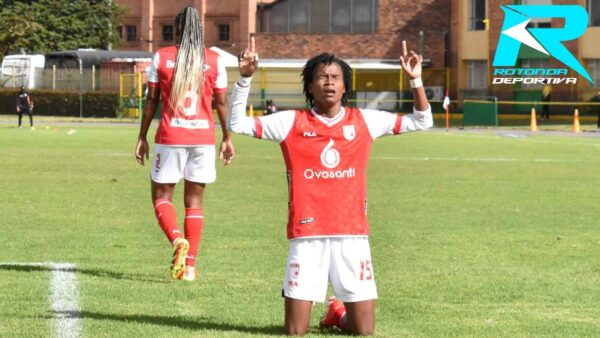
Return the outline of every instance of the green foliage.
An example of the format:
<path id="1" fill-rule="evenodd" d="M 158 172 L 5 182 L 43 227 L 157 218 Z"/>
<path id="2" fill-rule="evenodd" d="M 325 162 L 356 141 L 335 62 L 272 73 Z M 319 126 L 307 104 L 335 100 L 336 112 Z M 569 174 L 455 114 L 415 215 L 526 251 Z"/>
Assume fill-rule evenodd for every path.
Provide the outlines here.
<path id="1" fill-rule="evenodd" d="M 120 42 L 120 35 L 117 31 L 121 16 L 126 13 L 125 8 L 118 6 L 114 1 L 102 0 L 72 0 L 68 1 L 54 0 L 40 0 L 35 2 L 27 1 L 0 1 L 0 58 L 10 52 L 17 53 L 22 49 L 28 52 L 44 52 L 83 48 L 91 48 L 106 49 L 111 42 L 115 48 Z"/>
<path id="2" fill-rule="evenodd" d="M 29 92 L 34 103 L 34 115 L 63 116 L 79 116 L 80 95 L 78 91 L 34 90 Z M 118 94 L 109 92 L 89 92 L 83 94 L 83 113 L 84 117 L 116 117 L 116 112 L 119 106 L 119 99 Z M 16 114 L 16 102 L 17 90 L 11 89 L 0 90 L 0 105 L 3 109 L 0 114 Z"/>

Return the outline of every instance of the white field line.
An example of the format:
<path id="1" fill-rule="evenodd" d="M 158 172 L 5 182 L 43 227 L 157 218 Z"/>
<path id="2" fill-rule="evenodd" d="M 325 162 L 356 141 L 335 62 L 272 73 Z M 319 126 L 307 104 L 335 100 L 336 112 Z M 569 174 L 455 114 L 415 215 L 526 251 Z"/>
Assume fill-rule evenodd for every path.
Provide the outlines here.
<path id="1" fill-rule="evenodd" d="M 479 158 L 457 157 L 404 157 L 400 156 L 396 157 L 390 156 L 372 156 L 370 160 L 389 160 L 412 161 L 454 161 L 477 162 L 529 162 L 552 163 L 563 163 L 586 162 L 600 162 L 600 158 L 597 160 L 555 159 L 547 158 L 504 158 L 500 157 L 496 158 L 491 157 L 489 158 Z M 244 158 L 261 159 L 281 159 L 281 156 L 244 156 Z"/>
<path id="2" fill-rule="evenodd" d="M 82 333 L 80 319 L 81 310 L 78 304 L 78 283 L 76 277 L 76 266 L 69 263 L 6 263 L 0 263 L 1 266 L 43 267 L 49 269 L 52 273 L 50 280 L 50 287 L 51 293 L 50 300 L 52 311 L 55 317 L 53 323 L 55 337 L 63 338 L 64 337 L 82 337 Z"/>

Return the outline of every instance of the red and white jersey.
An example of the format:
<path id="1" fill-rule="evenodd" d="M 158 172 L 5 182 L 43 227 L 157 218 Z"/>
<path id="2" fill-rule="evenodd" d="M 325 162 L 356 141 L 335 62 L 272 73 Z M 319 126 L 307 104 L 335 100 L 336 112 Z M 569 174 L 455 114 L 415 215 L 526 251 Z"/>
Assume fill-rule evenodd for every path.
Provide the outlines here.
<path id="1" fill-rule="evenodd" d="M 205 56 L 203 94 L 200 98 L 195 91 L 190 91 L 188 96 L 183 102 L 183 106 L 175 113 L 172 108 L 170 102 L 171 89 L 178 49 L 177 46 L 169 46 L 158 50 L 155 54 L 148 76 L 148 87 L 160 87 L 162 101 L 161 120 L 155 138 L 156 144 L 185 146 L 204 145 L 215 145 L 215 128 L 212 113 L 212 98 L 214 93 L 227 93 L 227 76 L 224 66 L 217 53 L 205 48 Z"/>
<path id="2" fill-rule="evenodd" d="M 245 116 L 245 109 L 249 88 L 236 85 L 231 98 L 231 105 L 228 124 L 230 129 L 235 132 L 279 142 L 285 160 L 289 189 L 289 213 L 287 231 L 288 238 L 347 236 L 366 236 L 370 233 L 367 218 L 367 204 L 366 171 L 372 143 L 378 137 L 398 134 L 402 132 L 426 129 L 432 125 L 431 108 L 424 112 L 414 110 L 414 114 L 404 116 L 375 110 L 342 107 L 339 113 L 330 119 L 318 114 L 313 110 L 289 110 L 266 116 L 252 119 Z"/>

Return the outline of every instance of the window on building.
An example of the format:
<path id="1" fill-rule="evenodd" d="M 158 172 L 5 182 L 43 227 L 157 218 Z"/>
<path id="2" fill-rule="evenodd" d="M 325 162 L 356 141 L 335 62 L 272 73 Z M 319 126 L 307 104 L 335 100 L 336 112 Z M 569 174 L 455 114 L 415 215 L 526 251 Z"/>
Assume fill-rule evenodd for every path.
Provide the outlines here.
<path id="1" fill-rule="evenodd" d="M 533 18 L 531 20 L 527 26 L 527 28 L 550 28 L 552 25 L 552 18 Z M 521 4 L 524 5 L 552 5 L 552 0 L 521 0 Z"/>
<path id="2" fill-rule="evenodd" d="M 600 88 L 600 59 L 589 59 L 587 63 L 587 69 L 591 77 L 594 82 L 596 88 Z"/>
<path id="3" fill-rule="evenodd" d="M 600 0 L 587 0 L 587 9 L 590 17 L 589 18 L 589 25 L 592 26 L 600 26 Z"/>
<path id="4" fill-rule="evenodd" d="M 469 30 L 474 31 L 481 30 L 485 30 L 485 24 L 484 20 L 486 19 L 486 0 L 470 0 L 470 9 L 469 26 Z"/>
<path id="5" fill-rule="evenodd" d="M 163 25 L 162 28 L 162 40 L 165 41 L 173 41 L 174 39 L 174 26 L 172 25 Z"/>
<path id="6" fill-rule="evenodd" d="M 218 29 L 219 41 L 230 41 L 230 24 L 218 24 Z"/>
<path id="7" fill-rule="evenodd" d="M 488 72 L 487 61 L 483 60 L 471 60 L 467 62 L 467 88 L 472 89 L 488 89 Z"/>
<path id="8" fill-rule="evenodd" d="M 133 42 L 137 41 L 137 26 L 133 25 L 127 25 L 126 28 L 126 38 L 128 42 Z"/>
<path id="9" fill-rule="evenodd" d="M 322 1 L 314 0 L 310 2 L 309 14 L 310 20 L 310 26 L 309 31 L 312 33 L 330 33 L 330 5 L 329 1 Z"/>
<path id="10" fill-rule="evenodd" d="M 378 21 L 378 0 L 282 0 L 262 8 L 259 12 L 259 21 L 258 26 L 261 32 L 278 33 L 372 33 L 377 31 Z"/>

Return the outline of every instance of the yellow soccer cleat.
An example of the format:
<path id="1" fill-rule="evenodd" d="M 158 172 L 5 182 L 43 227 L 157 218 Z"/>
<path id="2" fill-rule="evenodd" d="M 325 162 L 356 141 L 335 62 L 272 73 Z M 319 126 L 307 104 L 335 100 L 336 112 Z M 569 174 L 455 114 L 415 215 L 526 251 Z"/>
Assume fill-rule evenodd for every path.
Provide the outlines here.
<path id="1" fill-rule="evenodd" d="M 174 241 L 173 246 L 174 250 L 173 257 L 170 269 L 172 278 L 181 279 L 184 272 L 186 256 L 189 248 L 189 244 L 187 240 L 183 238 L 178 238 Z"/>

